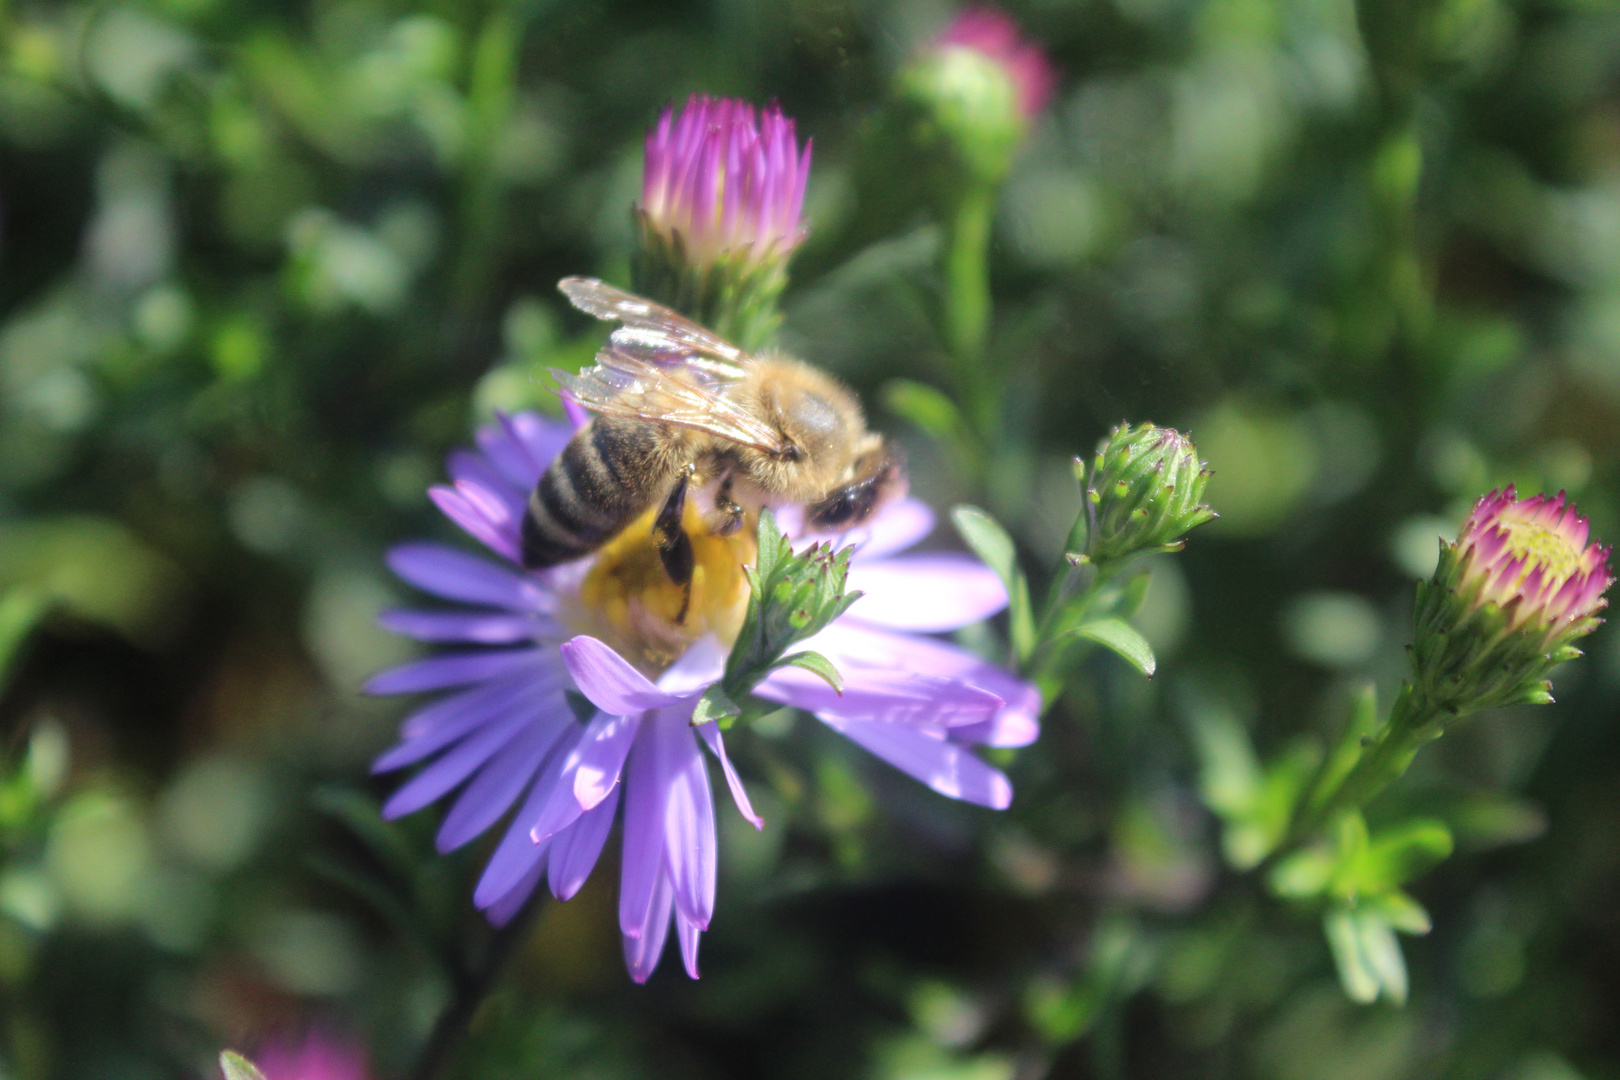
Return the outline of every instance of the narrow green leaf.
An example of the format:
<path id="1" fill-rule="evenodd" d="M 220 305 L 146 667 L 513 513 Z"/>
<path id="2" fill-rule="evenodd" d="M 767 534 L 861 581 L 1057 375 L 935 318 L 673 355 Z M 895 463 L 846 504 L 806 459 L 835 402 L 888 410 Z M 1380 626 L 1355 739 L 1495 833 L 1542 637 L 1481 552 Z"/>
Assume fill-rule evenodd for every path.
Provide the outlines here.
<path id="1" fill-rule="evenodd" d="M 1027 579 L 1018 565 L 1015 544 L 1003 528 L 985 511 L 971 505 L 958 505 L 951 512 L 953 524 L 971 550 L 1001 578 L 1008 592 L 1009 602 L 1010 634 L 1015 655 L 1022 661 L 1032 653 L 1035 643 L 1035 629 Z"/>
<path id="2" fill-rule="evenodd" d="M 1450 855 L 1454 847 L 1452 835 L 1445 823 L 1435 819 L 1421 818 L 1407 821 L 1381 833 L 1373 839 L 1366 859 L 1369 875 L 1377 875 L 1378 882 L 1368 882 L 1363 887 L 1378 885 L 1388 888 L 1404 883 Z"/>
<path id="3" fill-rule="evenodd" d="M 844 686 L 842 677 L 830 660 L 821 654 L 813 651 L 804 651 L 782 658 L 774 667 L 794 666 L 804 669 L 818 676 L 828 683 L 837 693 L 842 694 Z"/>
<path id="4" fill-rule="evenodd" d="M 740 715 L 741 709 L 718 683 L 711 686 L 699 700 L 694 710 L 690 723 L 694 727 L 707 723 L 719 721 Z"/>
<path id="5" fill-rule="evenodd" d="M 1324 915 L 1324 933 L 1331 950 L 1343 989 L 1351 1000 L 1361 1004 L 1369 1004 L 1377 999 L 1381 983 L 1378 973 L 1373 969 L 1362 952 L 1359 928 L 1354 913 L 1337 907 Z"/>
<path id="6" fill-rule="evenodd" d="M 1142 635 L 1123 620 L 1108 618 L 1082 624 L 1073 631 L 1076 635 L 1103 645 L 1133 665 L 1143 674 L 1151 678 L 1156 670 L 1156 661 L 1150 645 Z"/>
<path id="7" fill-rule="evenodd" d="M 907 379 L 893 379 L 883 385 L 881 395 L 885 406 L 896 415 L 908 421 L 940 441 L 949 445 L 957 442 L 963 437 L 967 427 L 955 403 L 944 393 L 935 387 Z"/>
<path id="8" fill-rule="evenodd" d="M 1364 908 L 1356 913 L 1355 920 L 1359 950 L 1368 969 L 1374 973 L 1386 998 L 1396 1005 L 1404 1005 L 1408 995 L 1408 979 L 1403 955 L 1394 931 L 1379 913 Z"/>
<path id="9" fill-rule="evenodd" d="M 226 1080 L 266 1080 L 263 1073 L 245 1057 L 233 1051 L 227 1050 L 220 1054 L 220 1064 Z"/>

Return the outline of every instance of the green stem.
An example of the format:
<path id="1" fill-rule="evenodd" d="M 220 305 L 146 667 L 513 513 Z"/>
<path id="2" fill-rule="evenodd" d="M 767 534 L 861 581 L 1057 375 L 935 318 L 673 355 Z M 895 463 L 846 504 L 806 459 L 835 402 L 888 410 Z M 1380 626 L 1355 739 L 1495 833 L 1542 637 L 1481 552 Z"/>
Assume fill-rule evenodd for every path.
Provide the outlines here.
<path id="1" fill-rule="evenodd" d="M 535 917 L 544 905 L 542 888 L 537 888 L 521 910 L 490 939 L 480 964 L 458 980 L 452 999 L 438 1019 L 409 1075 L 410 1080 L 432 1080 L 443 1072 L 479 1009 L 532 927 Z"/>
<path id="2" fill-rule="evenodd" d="M 988 259 L 995 195 L 994 187 L 986 186 L 969 189 L 958 202 L 946 226 L 944 258 L 945 297 L 942 325 L 959 398 L 982 442 L 988 444 L 999 409 L 999 388 L 993 379 L 987 379 L 983 364 L 992 311 Z"/>
<path id="3" fill-rule="evenodd" d="M 1406 772 L 1420 747 L 1437 737 L 1443 729 L 1442 714 L 1410 681 L 1403 685 L 1392 707 L 1389 720 L 1367 746 L 1353 767 L 1329 791 L 1314 793 L 1311 802 L 1293 824 L 1288 839 L 1278 850 L 1279 855 L 1307 842 L 1346 811 L 1360 809 Z"/>

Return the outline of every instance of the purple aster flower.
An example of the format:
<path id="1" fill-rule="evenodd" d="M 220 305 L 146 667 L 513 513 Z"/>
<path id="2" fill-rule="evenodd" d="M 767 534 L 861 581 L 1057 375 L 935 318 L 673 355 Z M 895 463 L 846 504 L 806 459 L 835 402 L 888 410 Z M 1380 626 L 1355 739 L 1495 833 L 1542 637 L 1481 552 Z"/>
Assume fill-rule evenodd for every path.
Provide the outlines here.
<path id="1" fill-rule="evenodd" d="M 401 741 L 375 763 L 377 772 L 424 766 L 388 800 L 384 816 L 397 818 L 456 792 L 438 834 L 439 849 L 449 852 L 486 831 L 517 807 L 475 890 L 474 902 L 498 925 L 514 916 L 544 877 L 559 900 L 572 897 L 592 872 L 622 802 L 624 816 L 619 914 L 629 972 L 639 983 L 655 968 L 673 921 L 687 971 L 696 978 L 698 940 L 714 913 L 717 856 L 715 814 L 704 749 L 718 761 L 739 813 L 761 828 L 716 724 L 690 726 L 694 703 L 720 675 L 748 597 L 740 567 L 754 556 L 750 529 L 730 538 L 708 536 L 690 502 L 687 521 L 696 560 L 688 618 L 678 627 L 670 617 L 684 599 L 662 570 L 651 535 L 652 513 L 588 558 L 536 574 L 517 566 L 519 524 L 528 493 L 573 432 L 566 424 L 522 413 L 481 429 L 478 452 L 458 451 L 448 459 L 453 485 L 432 488 L 431 497 L 450 518 L 501 557 L 505 565 L 434 543 L 408 543 L 391 551 L 388 564 L 408 583 L 462 607 L 389 612 L 383 625 L 419 640 L 460 647 L 377 675 L 366 688 L 375 694 L 438 693 L 404 720 Z M 973 746 L 1023 746 L 1037 737 L 1040 696 L 1034 686 L 932 634 L 988 618 L 1007 603 L 995 573 L 969 556 L 949 553 L 899 554 L 931 531 L 934 515 L 918 501 L 902 499 L 845 539 L 856 544 L 848 585 L 865 593 L 844 616 L 804 644 L 830 658 L 846 680 L 843 694 L 797 667 L 780 670 L 755 689 L 763 698 L 800 708 L 941 794 L 995 808 L 1006 808 L 1013 792 L 1006 777 L 973 754 Z M 579 723 L 564 694 L 576 689 L 597 712 Z"/>
<path id="2" fill-rule="evenodd" d="M 1056 74 L 1041 48 L 1023 39 L 1018 24 L 1008 15 L 992 7 L 970 6 L 961 12 L 936 42 L 936 47 L 961 46 L 999 63 L 1016 88 L 1019 112 L 1027 120 L 1041 111 L 1050 100 L 1056 85 Z"/>
<path id="3" fill-rule="evenodd" d="M 644 175 L 640 209 L 651 227 L 667 238 L 679 238 L 688 264 L 710 266 L 732 253 L 756 264 L 785 258 L 805 236 L 800 217 L 810 166 L 811 142 L 799 150 L 794 123 L 773 103 L 757 113 L 753 105 L 739 100 L 693 95 L 679 114 L 667 106 L 646 139 Z"/>

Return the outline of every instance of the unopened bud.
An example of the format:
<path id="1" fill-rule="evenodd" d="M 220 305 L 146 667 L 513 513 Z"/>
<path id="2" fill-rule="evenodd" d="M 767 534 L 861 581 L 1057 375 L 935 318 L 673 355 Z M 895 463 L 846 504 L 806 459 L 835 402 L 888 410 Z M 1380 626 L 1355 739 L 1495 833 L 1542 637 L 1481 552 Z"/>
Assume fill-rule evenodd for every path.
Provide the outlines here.
<path id="1" fill-rule="evenodd" d="M 1558 664 L 1581 655 L 1574 643 L 1602 623 L 1597 614 L 1607 605 L 1603 594 L 1613 581 L 1608 547 L 1588 543 L 1589 523 L 1562 494 L 1519 500 L 1512 486 L 1486 495 L 1475 505 L 1455 543 L 1441 543 L 1439 564 L 1431 581 L 1419 585 L 1412 662 L 1417 686 L 1431 701 L 1455 714 L 1512 703 L 1544 703 L 1553 700 L 1546 674 Z"/>
<path id="2" fill-rule="evenodd" d="M 1117 562 L 1139 553 L 1180 550 L 1185 532 L 1218 516 L 1201 498 L 1211 470 L 1198 459 L 1195 445 L 1176 430 L 1147 424 L 1136 427 L 1123 423 L 1100 446 L 1089 469 L 1076 458 L 1076 470 L 1084 482 L 1087 520 L 1085 551 L 1070 553 L 1071 562 Z"/>

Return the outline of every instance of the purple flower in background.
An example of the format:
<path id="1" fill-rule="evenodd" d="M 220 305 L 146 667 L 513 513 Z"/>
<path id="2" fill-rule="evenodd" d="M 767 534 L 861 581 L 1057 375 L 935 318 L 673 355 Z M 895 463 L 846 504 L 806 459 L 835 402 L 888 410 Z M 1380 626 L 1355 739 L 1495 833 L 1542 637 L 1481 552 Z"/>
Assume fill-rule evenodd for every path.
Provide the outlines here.
<path id="1" fill-rule="evenodd" d="M 275 1039 L 263 1045 L 253 1057 L 251 1064 L 264 1080 L 368 1080 L 369 1072 L 365 1050 L 358 1043 L 317 1028 L 300 1037 Z M 234 1080 L 232 1065 L 242 1060 L 228 1053 L 223 1061 L 227 1080 Z"/>
<path id="2" fill-rule="evenodd" d="M 728 254 L 740 254 L 755 263 L 784 259 L 806 235 L 799 221 L 812 157 L 809 141 L 799 150 L 794 124 L 773 103 L 759 112 L 745 101 L 693 95 L 678 115 L 668 106 L 646 138 L 644 176 L 640 208 L 651 228 L 668 238 L 678 237 L 690 265 L 712 265 Z"/>
<path id="3" fill-rule="evenodd" d="M 961 12 L 936 42 L 937 47 L 960 46 L 974 51 L 998 63 L 1016 88 L 1019 112 L 1026 120 L 1039 113 L 1051 99 L 1056 85 L 1056 74 L 1041 48 L 1023 39 L 1018 24 L 1009 16 L 993 7 L 971 6 Z"/>
<path id="4" fill-rule="evenodd" d="M 564 424 L 521 413 L 480 430 L 478 452 L 459 451 L 448 459 L 453 486 L 434 487 L 430 495 L 450 518 L 501 557 L 507 566 L 434 543 L 411 543 L 393 549 L 388 563 L 402 579 L 463 608 L 389 612 L 383 624 L 416 639 L 462 647 L 382 673 L 367 685 L 372 693 L 448 692 L 414 711 L 403 723 L 401 741 L 375 763 L 378 772 L 425 764 L 386 804 L 385 817 L 401 817 L 457 791 L 437 837 L 443 852 L 464 845 L 518 807 L 476 887 L 474 901 L 498 925 L 514 916 L 544 876 L 559 900 L 575 895 L 598 860 L 621 801 L 624 815 L 619 915 L 628 968 L 639 983 L 652 973 L 674 922 L 687 972 L 696 978 L 698 939 L 714 913 L 717 855 L 714 808 L 703 747 L 717 759 L 740 814 L 761 828 L 716 724 L 690 726 L 695 701 L 720 675 L 747 596 L 739 566 L 752 558 L 752 536 L 709 537 L 688 507 L 697 563 L 690 617 L 678 633 L 660 614 L 675 597 L 650 539 L 651 515 L 589 558 L 538 574 L 517 566 L 518 528 L 527 494 L 573 432 Z M 1013 794 L 1006 777 L 971 753 L 972 746 L 1023 746 L 1037 737 L 1040 700 L 1036 687 L 949 643 L 922 635 L 955 629 L 993 615 L 1007 603 L 1004 588 L 990 568 L 961 553 L 898 554 L 931 531 L 934 515 L 920 502 L 902 499 L 847 539 L 858 544 L 847 583 L 865 593 L 843 617 L 804 644 L 830 658 L 846 680 L 842 696 L 809 672 L 783 668 L 755 689 L 764 698 L 812 712 L 824 723 L 942 794 L 995 808 L 1006 808 Z M 576 689 L 597 712 L 582 725 L 564 695 Z"/>

